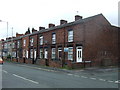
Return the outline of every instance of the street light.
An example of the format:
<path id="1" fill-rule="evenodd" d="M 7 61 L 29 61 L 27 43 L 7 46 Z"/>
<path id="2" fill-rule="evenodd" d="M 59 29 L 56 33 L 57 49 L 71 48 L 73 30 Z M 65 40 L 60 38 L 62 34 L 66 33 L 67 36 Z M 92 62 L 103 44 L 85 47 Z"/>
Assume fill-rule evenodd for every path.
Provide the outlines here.
<path id="1" fill-rule="evenodd" d="M 0 20 L 0 22 L 6 22 L 7 26 L 7 39 L 8 37 L 8 23 L 9 22 L 5 21 Z M 8 55 L 8 40 L 7 42 L 7 57 Z"/>

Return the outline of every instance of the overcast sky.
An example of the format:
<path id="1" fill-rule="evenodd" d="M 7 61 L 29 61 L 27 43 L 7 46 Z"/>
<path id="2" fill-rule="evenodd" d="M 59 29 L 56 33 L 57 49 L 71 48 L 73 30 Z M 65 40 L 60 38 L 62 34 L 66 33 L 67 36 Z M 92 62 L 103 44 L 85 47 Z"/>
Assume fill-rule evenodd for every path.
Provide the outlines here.
<path id="1" fill-rule="evenodd" d="M 83 18 L 85 18 L 96 15 L 102 13 L 106 18 L 112 25 L 118 26 L 118 1 L 120 0 L 0 0 L 0 20 L 7 21 L 8 21 L 9 27 L 9 29 L 8 36 L 12 36 L 12 26 L 13 28 L 13 34 L 15 37 L 16 32 L 21 33 L 25 33 L 26 30 L 27 32 L 28 27 L 32 28 L 33 27 L 38 30 L 39 26 L 42 26 L 48 28 L 48 24 L 51 23 L 55 23 L 53 24 L 59 25 L 61 19 L 64 19 L 70 22 L 74 21 L 74 16 L 78 14 L 79 15 L 83 16 Z M 7 27 L 5 22 L 0 22 L 0 39 L 5 38 L 7 35 Z"/>

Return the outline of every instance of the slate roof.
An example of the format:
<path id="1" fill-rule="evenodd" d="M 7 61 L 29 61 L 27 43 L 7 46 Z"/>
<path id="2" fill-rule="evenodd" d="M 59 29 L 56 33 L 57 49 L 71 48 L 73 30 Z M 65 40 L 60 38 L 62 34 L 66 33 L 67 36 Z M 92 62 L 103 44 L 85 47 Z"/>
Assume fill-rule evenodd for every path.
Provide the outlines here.
<path id="1" fill-rule="evenodd" d="M 64 28 L 65 27 L 74 25 L 78 24 L 82 23 L 81 24 L 89 21 L 93 19 L 94 18 L 99 18 L 97 17 L 101 16 L 105 17 L 101 14 L 100 14 L 86 18 L 75 21 L 64 24 L 53 27 L 45 29 L 43 29 L 39 31 L 34 32 L 30 34 L 25 35 L 18 37 L 17 37 L 12 40 L 17 40 L 23 38 L 24 37 L 31 36 L 37 34 L 39 34 L 45 32 L 51 31 L 57 29 Z M 7 41 L 3 41 L 3 42 L 12 41 L 10 40 L 5 40 Z"/>

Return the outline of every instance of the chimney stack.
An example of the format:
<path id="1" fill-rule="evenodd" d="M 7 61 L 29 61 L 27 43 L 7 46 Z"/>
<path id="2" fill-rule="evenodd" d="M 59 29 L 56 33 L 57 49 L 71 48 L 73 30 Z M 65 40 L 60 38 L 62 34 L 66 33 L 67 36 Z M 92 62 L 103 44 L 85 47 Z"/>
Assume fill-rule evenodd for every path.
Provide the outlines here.
<path id="1" fill-rule="evenodd" d="M 16 37 L 19 37 L 23 35 L 23 34 L 16 33 Z"/>
<path id="2" fill-rule="evenodd" d="M 38 31 L 33 28 L 32 29 L 32 33 Z"/>
<path id="3" fill-rule="evenodd" d="M 75 17 L 75 21 L 82 19 L 82 16 L 76 15 Z"/>
<path id="4" fill-rule="evenodd" d="M 55 24 L 50 23 L 48 27 L 50 28 L 55 26 Z"/>
<path id="5" fill-rule="evenodd" d="M 39 31 L 43 29 L 45 29 L 45 27 L 39 27 Z"/>
<path id="6" fill-rule="evenodd" d="M 60 20 L 60 25 L 65 24 L 68 22 L 65 20 Z"/>

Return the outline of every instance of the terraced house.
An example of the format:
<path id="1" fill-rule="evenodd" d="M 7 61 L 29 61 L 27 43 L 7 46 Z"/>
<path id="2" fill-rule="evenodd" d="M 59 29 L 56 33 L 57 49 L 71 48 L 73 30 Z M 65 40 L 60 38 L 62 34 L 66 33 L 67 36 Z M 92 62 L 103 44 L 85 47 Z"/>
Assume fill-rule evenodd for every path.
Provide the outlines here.
<path id="1" fill-rule="evenodd" d="M 102 14 L 99 14 L 94 16 L 86 18 L 83 19 L 82 16 L 77 15 L 75 16 L 75 20 L 72 22 L 68 22 L 65 20 L 60 20 L 60 25 L 55 26 L 55 24 L 50 23 L 47 29 L 44 28 L 46 27 L 39 27 L 38 31 L 33 28 L 31 33 L 30 34 L 30 30 L 26 31 L 25 35 L 20 36 L 13 39 L 13 42 L 15 39 L 17 43 L 20 43 L 20 41 L 22 46 L 20 50 L 16 49 L 16 53 L 20 53 L 16 55 L 16 58 L 18 57 L 17 55 L 22 55 L 20 56 L 19 56 L 19 62 L 37 64 L 55 67 L 62 67 L 66 65 L 69 67 L 75 68 L 92 66 L 111 65 L 117 65 L 119 58 L 120 60 L 119 53 L 119 49 L 118 51 L 119 46 L 120 46 L 118 42 L 119 34 L 119 28 L 115 26 L 112 26 Z M 17 45 L 16 48 L 20 44 L 15 44 Z M 3 41 L 4 43 L 8 41 Z"/>

